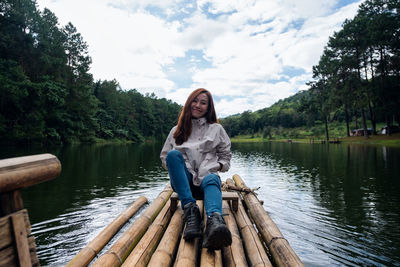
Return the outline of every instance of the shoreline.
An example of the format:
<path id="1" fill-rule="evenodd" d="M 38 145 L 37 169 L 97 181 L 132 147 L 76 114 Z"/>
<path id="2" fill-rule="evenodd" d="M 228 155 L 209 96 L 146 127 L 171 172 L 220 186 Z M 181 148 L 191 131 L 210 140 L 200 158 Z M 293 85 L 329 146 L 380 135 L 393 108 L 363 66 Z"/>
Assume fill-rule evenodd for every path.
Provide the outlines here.
<path id="1" fill-rule="evenodd" d="M 376 145 L 396 147 L 400 147 L 400 133 L 397 133 L 389 136 L 383 135 L 371 135 L 368 139 L 363 136 L 348 137 L 340 138 L 330 138 L 330 141 L 339 141 L 339 143 L 348 144 Z M 306 144 L 315 143 L 322 143 L 326 140 L 322 138 L 290 138 L 270 139 L 259 137 L 253 137 L 253 138 L 246 136 L 240 136 L 238 137 L 232 137 L 231 140 L 232 143 L 247 143 L 270 142 L 274 142 L 297 143 L 308 143 Z"/>

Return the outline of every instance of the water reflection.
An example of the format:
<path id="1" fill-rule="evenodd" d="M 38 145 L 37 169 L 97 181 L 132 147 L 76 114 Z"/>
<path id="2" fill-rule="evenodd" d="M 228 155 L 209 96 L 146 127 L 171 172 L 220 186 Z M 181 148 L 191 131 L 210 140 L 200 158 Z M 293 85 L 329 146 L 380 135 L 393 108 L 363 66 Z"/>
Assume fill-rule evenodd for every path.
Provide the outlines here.
<path id="1" fill-rule="evenodd" d="M 232 170 L 222 175 L 223 181 L 237 172 L 250 187 L 259 187 L 259 198 L 265 201 L 264 207 L 307 266 L 363 266 L 400 265 L 400 187 L 398 161 L 400 150 L 395 148 L 366 146 L 271 143 L 233 144 Z M 55 180 L 38 185 L 23 191 L 24 202 L 29 211 L 38 248 L 38 254 L 42 266 L 62 266 L 122 211 L 141 195 L 153 200 L 169 180 L 167 174 L 160 166 L 159 153 L 162 144 L 134 145 L 72 146 L 50 151 L 60 159 L 63 167 L 62 174 Z"/>
<path id="2" fill-rule="evenodd" d="M 386 157 L 382 152 L 382 147 L 336 145 L 332 146 L 301 144 L 269 144 L 243 144 L 235 145 L 235 163 L 246 170 L 237 169 L 232 172 L 246 173 L 245 180 L 254 185 L 261 185 L 263 191 L 260 195 L 266 199 L 265 207 L 295 248 L 307 265 L 320 265 L 324 262 L 330 265 L 390 265 L 399 262 L 400 231 L 399 227 L 400 217 L 399 202 L 399 171 L 396 167 L 399 150 L 386 148 Z M 251 170 L 247 172 L 246 162 L 251 162 Z"/>
<path id="3" fill-rule="evenodd" d="M 159 145 L 152 144 L 71 146 L 49 151 L 58 157 L 62 164 L 62 172 L 55 180 L 34 186 L 23 191 L 24 204 L 28 208 L 32 225 L 32 231 L 36 239 L 38 255 L 42 266 L 63 266 L 84 246 L 92 239 L 109 223 L 141 195 L 146 196 L 151 202 L 168 182 L 168 178 L 159 163 Z M 29 151 L 30 154 L 48 152 L 38 149 Z"/>

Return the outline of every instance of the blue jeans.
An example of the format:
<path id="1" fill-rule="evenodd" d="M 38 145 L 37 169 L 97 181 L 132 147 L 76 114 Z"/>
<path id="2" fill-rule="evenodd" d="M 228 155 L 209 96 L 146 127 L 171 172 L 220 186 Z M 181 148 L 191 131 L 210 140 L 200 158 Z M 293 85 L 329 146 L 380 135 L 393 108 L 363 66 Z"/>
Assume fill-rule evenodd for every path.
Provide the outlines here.
<path id="1" fill-rule="evenodd" d="M 200 186 L 194 186 L 192 179 L 192 175 L 187 168 L 181 152 L 174 150 L 168 152 L 166 159 L 166 163 L 170 177 L 171 186 L 178 195 L 181 201 L 182 207 L 191 202 L 196 202 L 195 198 L 202 198 L 204 195 L 204 204 L 207 216 L 211 215 L 215 212 L 222 214 L 222 202 L 221 181 L 219 176 L 215 174 L 210 174 L 204 177 Z"/>

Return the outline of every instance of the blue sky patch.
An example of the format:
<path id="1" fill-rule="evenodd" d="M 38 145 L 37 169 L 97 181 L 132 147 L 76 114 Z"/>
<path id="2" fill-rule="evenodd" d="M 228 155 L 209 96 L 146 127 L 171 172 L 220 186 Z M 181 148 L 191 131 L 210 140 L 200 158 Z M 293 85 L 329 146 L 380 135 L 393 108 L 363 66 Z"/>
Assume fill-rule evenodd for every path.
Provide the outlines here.
<path id="1" fill-rule="evenodd" d="M 168 79 L 172 80 L 177 86 L 183 88 L 187 88 L 191 86 L 193 82 L 192 78 L 193 74 L 193 70 L 204 69 L 213 67 L 211 63 L 204 59 L 204 54 L 202 50 L 192 50 L 194 49 L 186 51 L 185 57 L 176 58 L 173 64 L 170 64 L 164 67 L 163 70 L 166 74 Z"/>

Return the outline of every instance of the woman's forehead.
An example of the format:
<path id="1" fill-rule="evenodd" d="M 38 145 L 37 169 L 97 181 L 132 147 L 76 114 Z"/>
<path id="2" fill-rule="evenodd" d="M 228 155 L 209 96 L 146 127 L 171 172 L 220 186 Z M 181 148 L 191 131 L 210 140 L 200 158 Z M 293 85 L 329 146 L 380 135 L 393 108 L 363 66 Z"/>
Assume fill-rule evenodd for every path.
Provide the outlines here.
<path id="1" fill-rule="evenodd" d="M 198 97 L 197 95 L 195 99 L 202 100 L 208 100 L 208 96 L 204 93 L 199 94 Z"/>

